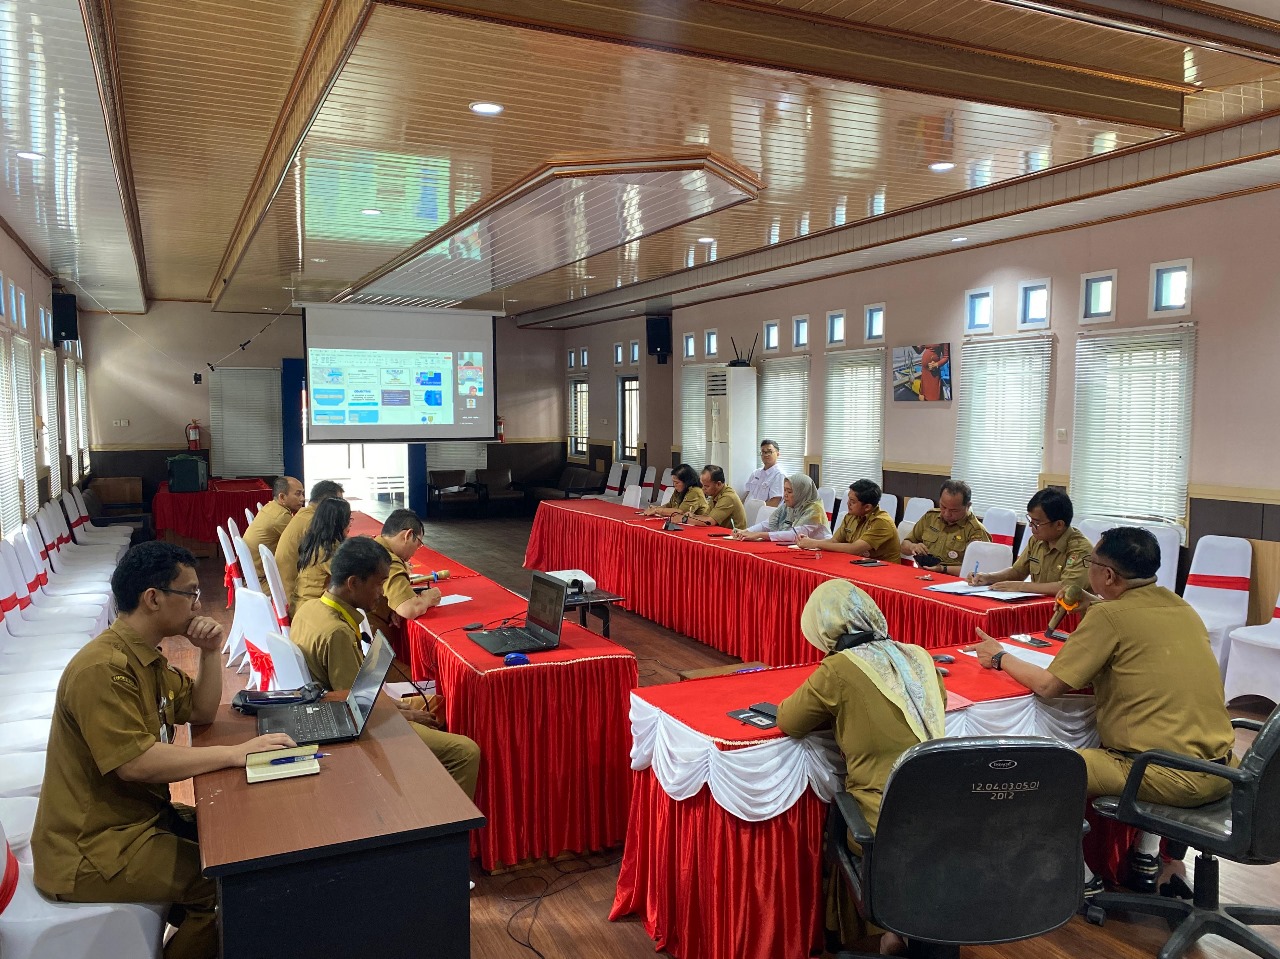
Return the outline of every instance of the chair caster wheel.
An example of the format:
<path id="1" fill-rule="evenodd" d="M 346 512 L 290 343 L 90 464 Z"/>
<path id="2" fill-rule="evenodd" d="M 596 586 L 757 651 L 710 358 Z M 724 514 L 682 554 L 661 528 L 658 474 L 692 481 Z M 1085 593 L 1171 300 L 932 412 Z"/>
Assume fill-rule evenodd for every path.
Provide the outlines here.
<path id="1" fill-rule="evenodd" d="M 1087 922 L 1096 925 L 1100 927 L 1105 925 L 1106 918 L 1106 914 L 1105 910 L 1098 906 L 1090 905 L 1086 905 L 1084 912 Z"/>

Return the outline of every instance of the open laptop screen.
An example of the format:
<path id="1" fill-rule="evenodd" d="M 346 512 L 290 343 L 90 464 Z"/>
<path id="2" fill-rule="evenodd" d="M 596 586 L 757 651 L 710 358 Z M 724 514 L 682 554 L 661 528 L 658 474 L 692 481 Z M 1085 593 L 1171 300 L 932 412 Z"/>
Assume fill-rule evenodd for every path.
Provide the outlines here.
<path id="1" fill-rule="evenodd" d="M 534 571 L 531 585 L 527 617 L 527 628 L 540 634 L 547 634 L 544 638 L 558 640 L 562 625 L 567 588 L 567 584 L 562 581 Z"/>
<path id="2" fill-rule="evenodd" d="M 347 700 L 357 731 L 362 731 L 386 676 L 393 658 L 393 651 L 382 632 L 378 631 L 370 648 L 354 680 Z"/>

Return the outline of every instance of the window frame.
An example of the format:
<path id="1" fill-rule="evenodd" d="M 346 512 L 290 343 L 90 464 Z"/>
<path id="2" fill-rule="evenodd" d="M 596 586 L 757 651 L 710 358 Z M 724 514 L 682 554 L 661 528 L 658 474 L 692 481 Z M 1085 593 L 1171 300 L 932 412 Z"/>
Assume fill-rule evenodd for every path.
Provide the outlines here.
<path id="1" fill-rule="evenodd" d="M 1052 282 L 1050 277 L 1019 281 L 1018 287 L 1018 310 L 1017 331 L 1022 332 L 1037 330 L 1046 330 L 1050 328 L 1052 311 Z M 1033 319 L 1028 316 L 1029 301 L 1032 293 L 1042 288 L 1045 292 L 1045 313 L 1043 317 Z"/>
<path id="2" fill-rule="evenodd" d="M 864 311 L 863 339 L 864 343 L 883 343 L 885 339 L 887 312 L 885 302 L 865 304 Z M 873 335 L 871 330 L 872 314 L 877 311 L 879 312 L 880 326 L 880 335 Z"/>
<path id="3" fill-rule="evenodd" d="M 616 367 L 621 367 L 624 363 L 624 354 L 623 343 L 617 341 L 613 346 L 613 355 L 614 359 L 613 364 Z"/>
<path id="4" fill-rule="evenodd" d="M 703 336 L 704 356 L 708 358 L 719 356 L 718 347 L 718 328 L 711 328 L 703 331 Z"/>
<path id="5" fill-rule="evenodd" d="M 1112 322 L 1116 321 L 1118 281 L 1118 270 L 1111 269 L 1081 274 L 1080 297 L 1080 308 L 1078 313 L 1077 320 L 1080 324 L 1088 325 Z M 1110 309 L 1107 313 L 1091 314 L 1089 310 L 1089 296 L 1090 284 L 1103 280 L 1109 280 L 1111 284 L 1111 296 Z"/>
<path id="6" fill-rule="evenodd" d="M 800 314 L 792 317 L 792 342 L 794 351 L 808 351 L 810 344 L 809 331 L 810 319 L 809 314 Z M 803 333 L 803 341 L 801 338 Z"/>
<path id="7" fill-rule="evenodd" d="M 826 322 L 824 334 L 826 348 L 831 349 L 845 346 L 848 338 L 848 319 L 846 310 L 833 310 L 826 313 Z M 834 329 L 833 320 L 839 316 L 840 326 L 840 335 L 838 339 L 834 337 Z"/>
<path id="8" fill-rule="evenodd" d="M 576 348 L 571 348 L 567 351 L 566 370 L 576 370 L 577 351 Z"/>
<path id="9" fill-rule="evenodd" d="M 683 345 L 682 358 L 685 360 L 693 360 L 697 358 L 697 340 L 696 333 L 683 333 Z"/>
<path id="10" fill-rule="evenodd" d="M 634 366 L 638 366 L 640 361 L 640 342 L 637 338 L 629 341 L 629 365 Z"/>
<path id="11" fill-rule="evenodd" d="M 586 370 L 589 368 L 589 348 L 584 346 L 580 348 L 580 360 L 579 369 Z"/>
<path id="12" fill-rule="evenodd" d="M 567 405 L 566 454 L 567 458 L 576 462 L 587 462 L 589 458 L 589 425 L 590 399 L 589 380 L 582 376 L 568 378 L 567 385 L 568 400 Z M 581 420 L 586 430 L 586 434 L 578 434 L 573 431 L 574 424 L 578 418 L 576 404 L 579 399 L 585 401 L 585 407 L 582 411 Z"/>
<path id="13" fill-rule="evenodd" d="M 993 334 L 994 328 L 994 312 L 995 303 L 993 286 L 986 286 L 965 290 L 962 324 L 965 336 L 980 336 Z M 975 327 L 972 323 L 975 302 L 982 297 L 986 298 L 990 308 L 989 321 L 985 327 Z"/>
<path id="14" fill-rule="evenodd" d="M 775 353 L 780 352 L 781 347 L 780 328 L 780 320 L 768 320 L 763 322 L 763 352 L 768 353 Z M 772 330 L 773 342 L 772 347 L 770 344 L 770 333 Z"/>
<path id="15" fill-rule="evenodd" d="M 639 461 L 640 441 L 640 379 L 638 374 L 623 374 L 617 376 L 617 407 L 618 417 L 617 455 L 619 460 L 634 463 Z M 627 411 L 628 387 L 634 383 L 635 402 L 634 423 Z M 634 445 L 629 447 L 627 443 L 628 431 L 634 434 Z M 628 455 L 628 448 L 632 452 Z"/>
<path id="16" fill-rule="evenodd" d="M 1155 263 L 1151 264 L 1149 277 L 1148 308 L 1148 318 L 1152 319 L 1190 316 L 1192 312 L 1193 294 L 1193 259 L 1188 258 Z M 1159 293 L 1159 281 L 1162 274 L 1180 269 L 1185 270 L 1186 276 L 1186 292 L 1184 304 L 1180 307 L 1160 308 L 1158 299 Z"/>

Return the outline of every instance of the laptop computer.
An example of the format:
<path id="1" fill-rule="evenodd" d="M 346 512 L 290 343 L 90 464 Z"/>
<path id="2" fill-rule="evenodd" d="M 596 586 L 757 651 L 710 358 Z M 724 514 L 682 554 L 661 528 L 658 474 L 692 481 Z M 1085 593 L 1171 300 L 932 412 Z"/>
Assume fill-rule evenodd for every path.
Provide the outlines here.
<path id="1" fill-rule="evenodd" d="M 500 656 L 515 652 L 529 652 L 555 649 L 559 645 L 568 585 L 565 581 L 534 571 L 531 585 L 525 626 L 502 628 L 488 631 L 467 633 L 468 637 L 490 653 Z"/>
<path id="2" fill-rule="evenodd" d="M 258 734 L 287 733 L 297 744 L 323 744 L 351 741 L 359 738 L 367 722 L 375 701 L 388 673 L 394 654 L 386 638 L 379 630 L 354 680 L 345 700 L 267 707 L 257 712 Z"/>

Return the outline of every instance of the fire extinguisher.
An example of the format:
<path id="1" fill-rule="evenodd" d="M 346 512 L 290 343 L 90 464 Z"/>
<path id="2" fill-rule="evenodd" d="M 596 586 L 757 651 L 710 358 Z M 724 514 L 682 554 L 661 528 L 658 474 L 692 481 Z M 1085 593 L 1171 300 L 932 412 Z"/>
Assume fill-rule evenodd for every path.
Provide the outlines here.
<path id="1" fill-rule="evenodd" d="M 200 426 L 197 419 L 193 419 L 186 427 L 186 435 L 188 446 L 188 450 L 195 451 L 200 449 Z"/>
<path id="2" fill-rule="evenodd" d="M 500 443 L 505 443 L 504 420 L 502 416 L 498 415 L 496 418 L 496 437 Z"/>

